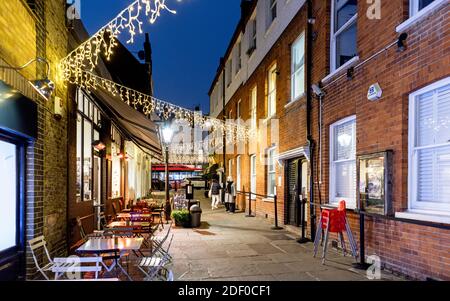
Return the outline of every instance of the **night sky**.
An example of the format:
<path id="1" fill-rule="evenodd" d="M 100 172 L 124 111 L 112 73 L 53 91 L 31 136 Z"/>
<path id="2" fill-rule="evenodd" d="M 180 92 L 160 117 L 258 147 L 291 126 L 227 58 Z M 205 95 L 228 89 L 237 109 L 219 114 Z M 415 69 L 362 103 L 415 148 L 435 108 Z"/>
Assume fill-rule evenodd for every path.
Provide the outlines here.
<path id="1" fill-rule="evenodd" d="M 240 0 L 176 0 L 166 0 L 168 7 L 177 11 L 176 16 L 164 11 L 155 24 L 144 23 L 144 32 L 149 32 L 153 50 L 155 97 L 192 109 L 199 104 L 204 112 L 209 112 L 209 100 L 207 94 L 217 69 L 220 57 L 224 54 L 240 16 Z M 81 0 L 81 17 L 90 34 L 94 33 L 130 4 L 134 0 Z M 128 44 L 129 50 L 135 53 L 143 48 L 144 35 L 138 35 L 134 44 Z M 126 45 L 126 34 L 121 41 Z"/>

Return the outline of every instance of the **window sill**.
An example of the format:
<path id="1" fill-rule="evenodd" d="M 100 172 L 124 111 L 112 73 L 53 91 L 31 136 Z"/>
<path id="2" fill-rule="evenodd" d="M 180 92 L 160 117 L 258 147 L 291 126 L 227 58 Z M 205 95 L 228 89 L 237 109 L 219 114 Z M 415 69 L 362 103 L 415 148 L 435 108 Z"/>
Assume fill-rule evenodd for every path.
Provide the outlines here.
<path id="1" fill-rule="evenodd" d="M 450 215 L 441 215 L 425 212 L 419 212 L 413 211 L 409 210 L 411 211 L 401 212 L 396 212 L 395 217 L 397 218 L 414 220 L 421 221 L 437 223 L 446 224 L 450 224 Z"/>
<path id="2" fill-rule="evenodd" d="M 359 60 L 359 56 L 356 56 L 350 60 L 340 67 L 332 72 L 324 78 L 322 80 L 323 83 L 328 83 L 333 78 L 339 74 L 343 71 L 350 68 L 356 64 Z"/>
<path id="3" fill-rule="evenodd" d="M 303 93 L 295 99 L 293 100 L 289 100 L 289 102 L 283 107 L 286 109 L 287 109 L 293 105 L 297 103 L 303 98 L 307 95 L 304 93 Z"/>
<path id="4" fill-rule="evenodd" d="M 261 200 L 265 203 L 274 203 L 274 199 L 270 198 L 264 198 Z"/>
<path id="5" fill-rule="evenodd" d="M 405 21 L 396 27 L 396 31 L 397 33 L 401 33 L 406 30 L 413 26 L 431 14 L 434 10 L 438 8 L 443 4 L 447 2 L 447 0 L 437 0 L 427 6 L 416 14 Z"/>

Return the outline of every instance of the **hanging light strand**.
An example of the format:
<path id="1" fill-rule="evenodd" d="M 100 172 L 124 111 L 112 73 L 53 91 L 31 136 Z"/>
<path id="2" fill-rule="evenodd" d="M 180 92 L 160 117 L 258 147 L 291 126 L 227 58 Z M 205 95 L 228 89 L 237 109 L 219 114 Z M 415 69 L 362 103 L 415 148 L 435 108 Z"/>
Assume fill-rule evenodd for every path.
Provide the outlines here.
<path id="1" fill-rule="evenodd" d="M 142 34 L 143 18 L 143 13 L 152 25 L 160 17 L 161 12 L 165 10 L 176 15 L 176 11 L 169 9 L 164 0 L 136 0 L 126 8 L 119 13 L 114 19 L 104 26 L 91 37 L 80 45 L 60 61 L 59 68 L 59 72 L 63 81 L 75 84 L 80 82 L 83 70 L 94 71 L 99 62 L 99 57 L 103 54 L 107 60 L 110 60 L 113 53 L 114 48 L 118 45 L 117 38 L 122 32 L 128 32 L 128 37 L 127 44 L 134 43 L 135 34 Z"/>
<path id="2" fill-rule="evenodd" d="M 198 112 L 193 111 L 156 98 L 101 77 L 89 72 L 85 71 L 80 78 L 82 80 L 77 84 L 88 92 L 101 88 L 116 97 L 120 97 L 123 102 L 149 117 L 154 114 L 164 120 L 168 120 L 174 118 L 177 123 L 183 123 L 193 124 L 205 130 L 210 130 L 213 135 L 218 131 L 221 133 L 227 133 L 226 138 L 228 142 L 232 143 L 245 142 L 253 135 L 252 130 L 244 125 L 231 121 L 225 121 L 215 118 L 204 116 Z"/>

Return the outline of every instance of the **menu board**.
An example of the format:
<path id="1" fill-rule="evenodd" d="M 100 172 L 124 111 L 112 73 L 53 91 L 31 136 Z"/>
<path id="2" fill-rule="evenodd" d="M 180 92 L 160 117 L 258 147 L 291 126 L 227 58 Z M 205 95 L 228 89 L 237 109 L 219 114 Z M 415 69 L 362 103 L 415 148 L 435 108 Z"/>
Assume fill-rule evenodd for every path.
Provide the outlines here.
<path id="1" fill-rule="evenodd" d="M 392 182 L 391 177 L 392 161 L 392 152 L 382 152 L 377 154 L 362 156 L 358 159 L 359 173 L 359 192 L 360 208 L 369 213 L 373 213 L 383 215 L 390 215 L 392 206 L 391 201 L 391 186 Z"/>

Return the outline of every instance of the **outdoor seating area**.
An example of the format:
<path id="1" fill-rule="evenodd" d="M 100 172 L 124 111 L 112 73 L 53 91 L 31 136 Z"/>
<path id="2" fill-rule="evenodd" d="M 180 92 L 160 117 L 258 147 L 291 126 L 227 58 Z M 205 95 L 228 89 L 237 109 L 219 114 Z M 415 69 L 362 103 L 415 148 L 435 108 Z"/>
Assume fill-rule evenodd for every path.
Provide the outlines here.
<path id="1" fill-rule="evenodd" d="M 163 208 L 157 207 L 150 201 L 141 203 L 129 209 L 124 209 L 113 216 L 109 223 L 101 223 L 102 229 L 87 234 L 81 218 L 77 218 L 81 239 L 72 249 L 73 254 L 66 258 L 51 258 L 45 237 L 41 236 L 29 241 L 29 244 L 37 270 L 41 273 L 41 280 L 78 281 L 96 280 L 111 281 L 117 281 L 121 280 L 128 281 L 173 281 L 173 272 L 171 271 L 172 257 L 170 253 L 173 237 L 171 221 L 164 221 Z M 131 276 L 130 270 L 137 270 L 142 273 Z"/>

